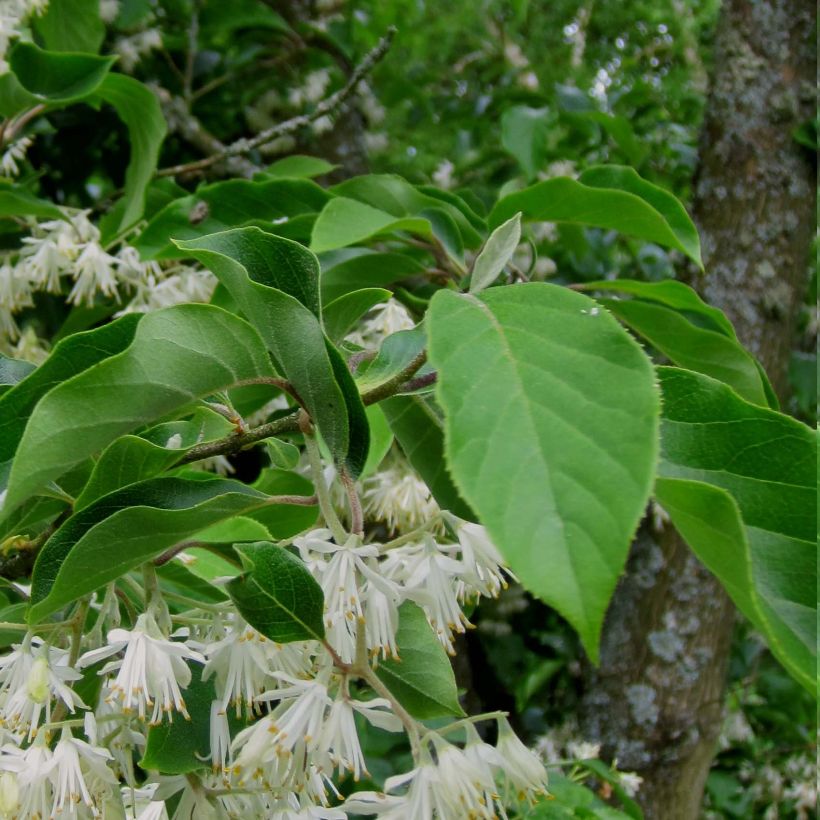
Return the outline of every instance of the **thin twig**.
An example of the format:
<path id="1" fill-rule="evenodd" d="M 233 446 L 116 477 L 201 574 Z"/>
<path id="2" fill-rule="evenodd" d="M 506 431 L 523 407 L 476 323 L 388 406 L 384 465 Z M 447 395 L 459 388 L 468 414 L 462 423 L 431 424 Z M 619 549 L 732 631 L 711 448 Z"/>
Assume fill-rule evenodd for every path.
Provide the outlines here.
<path id="1" fill-rule="evenodd" d="M 363 514 L 362 505 L 355 485 L 355 481 L 346 467 L 342 467 L 340 471 L 340 477 L 348 497 L 351 515 L 351 530 L 354 534 L 363 535 L 364 531 L 363 522 Z"/>
<path id="2" fill-rule="evenodd" d="M 177 466 L 220 455 L 231 455 L 267 438 L 279 436 L 285 433 L 299 431 L 299 410 L 285 416 L 240 434 L 230 435 L 224 438 L 198 445 L 190 449 L 176 465 Z M 426 352 L 423 351 L 402 371 L 395 377 L 365 393 L 361 397 L 364 404 L 369 406 L 393 395 L 414 376 L 426 361 Z"/>
<path id="3" fill-rule="evenodd" d="M 321 456 L 309 416 L 305 411 L 300 411 L 299 422 L 300 429 L 303 434 L 313 481 L 321 512 L 327 525 L 330 529 L 337 544 L 341 546 L 347 541 L 347 533 L 337 515 L 333 506 L 325 480 Z"/>
<path id="4" fill-rule="evenodd" d="M 190 25 L 188 32 L 188 48 L 186 56 L 186 61 L 183 79 L 183 98 L 190 104 L 192 93 L 194 66 L 198 45 L 199 23 L 199 18 L 198 9 L 195 4 L 192 12 Z"/>
<path id="5" fill-rule="evenodd" d="M 290 119 L 262 131 L 252 138 L 242 138 L 226 146 L 223 150 L 203 159 L 158 170 L 154 177 L 174 176 L 203 170 L 228 158 L 246 154 L 263 145 L 285 135 L 292 134 L 340 107 L 353 93 L 360 82 L 386 54 L 397 29 L 391 27 L 386 34 L 358 65 L 345 85 L 333 94 L 318 103 L 314 111 Z"/>
<path id="6" fill-rule="evenodd" d="M 383 399 L 393 395 L 407 382 L 414 377 L 418 370 L 427 362 L 427 350 L 422 350 L 404 369 L 390 379 L 363 394 L 362 395 L 362 401 L 367 405 L 379 402 Z"/>

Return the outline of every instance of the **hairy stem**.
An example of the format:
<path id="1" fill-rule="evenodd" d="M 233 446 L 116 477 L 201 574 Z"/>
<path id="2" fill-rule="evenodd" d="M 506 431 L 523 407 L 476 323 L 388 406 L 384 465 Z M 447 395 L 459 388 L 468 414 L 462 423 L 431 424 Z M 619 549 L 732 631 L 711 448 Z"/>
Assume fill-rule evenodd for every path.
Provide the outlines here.
<path id="1" fill-rule="evenodd" d="M 330 529 L 337 544 L 342 545 L 347 541 L 347 534 L 332 505 L 327 485 L 325 481 L 321 454 L 307 414 L 301 411 L 300 426 L 304 435 L 307 454 L 321 513 Z"/>

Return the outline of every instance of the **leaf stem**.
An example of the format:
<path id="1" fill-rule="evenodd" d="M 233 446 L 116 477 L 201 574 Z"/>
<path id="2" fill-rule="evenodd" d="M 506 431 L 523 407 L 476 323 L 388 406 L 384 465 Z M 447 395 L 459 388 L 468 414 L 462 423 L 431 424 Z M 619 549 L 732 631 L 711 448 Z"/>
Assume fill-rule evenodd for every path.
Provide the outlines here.
<path id="1" fill-rule="evenodd" d="M 324 472 L 318 445 L 309 418 L 305 412 L 301 410 L 300 424 L 304 437 L 308 459 L 322 516 L 330 529 L 337 544 L 341 546 L 347 541 L 347 534 L 333 507 L 326 482 L 324 476 Z"/>

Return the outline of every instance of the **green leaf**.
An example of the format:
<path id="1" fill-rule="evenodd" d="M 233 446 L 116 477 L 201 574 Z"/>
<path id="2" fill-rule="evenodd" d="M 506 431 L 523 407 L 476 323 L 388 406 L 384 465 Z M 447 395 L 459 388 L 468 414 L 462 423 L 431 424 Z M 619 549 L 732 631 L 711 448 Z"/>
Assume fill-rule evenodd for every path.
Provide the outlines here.
<path id="1" fill-rule="evenodd" d="M 189 664 L 192 674 L 191 682 L 184 690 L 185 705 L 190 717 L 190 721 L 178 716 L 173 720 L 149 727 L 144 755 L 138 764 L 143 770 L 158 772 L 164 775 L 182 775 L 210 768 L 211 747 L 210 742 L 210 728 L 211 704 L 216 698 L 214 679 L 202 680 L 203 667 L 199 664 Z"/>
<path id="2" fill-rule="evenodd" d="M 703 270 L 700 242 L 696 228 L 681 202 L 670 192 L 643 179 L 633 168 L 615 165 L 601 165 L 588 168 L 579 177 L 579 183 L 596 188 L 622 191 L 635 195 L 650 205 L 667 223 L 681 244 L 680 249 Z"/>
<path id="3" fill-rule="evenodd" d="M 367 288 L 345 294 L 324 307 L 322 317 L 326 334 L 332 342 L 339 343 L 353 328 L 361 317 L 377 304 L 384 302 L 391 297 L 391 291 L 379 288 Z"/>
<path id="4" fill-rule="evenodd" d="M 432 227 L 429 220 L 421 217 L 395 217 L 389 213 L 377 209 L 353 199 L 342 197 L 335 197 L 328 202 L 320 213 L 314 226 L 311 241 L 311 249 L 318 253 L 361 243 L 383 234 L 401 231 L 419 234 L 428 238 L 432 236 Z"/>
<path id="5" fill-rule="evenodd" d="M 331 163 L 321 158 L 303 155 L 292 155 L 278 160 L 267 167 L 261 174 L 266 177 L 277 178 L 312 178 L 328 174 L 340 166 Z"/>
<path id="6" fill-rule="evenodd" d="M 543 168 L 547 143 L 548 127 L 546 108 L 537 109 L 524 106 L 515 106 L 504 111 L 501 119 L 502 143 L 504 149 L 516 159 L 528 178 L 532 179 Z"/>
<path id="7" fill-rule="evenodd" d="M 272 232 L 276 222 L 291 220 L 295 217 L 320 211 L 331 195 L 310 180 L 282 179 L 255 181 L 236 179 L 204 186 L 194 193 L 171 202 L 155 215 L 133 244 L 139 249 L 143 258 L 150 259 L 182 258 L 189 255 L 172 241 L 192 239 L 254 222 L 267 221 L 267 231 Z"/>
<path id="8" fill-rule="evenodd" d="M 368 438 L 367 423 L 362 403 L 352 378 L 340 354 L 325 338 L 318 318 L 318 262 L 312 253 L 297 243 L 249 227 L 225 232 L 178 244 L 214 272 L 262 335 L 285 375 L 297 391 L 337 462 L 346 463 L 353 475 L 358 475 L 367 457 Z"/>
<path id="9" fill-rule="evenodd" d="M 65 220 L 66 218 L 62 211 L 50 201 L 38 198 L 25 189 L 5 182 L 0 182 L 0 217 L 34 216 L 49 219 Z"/>
<path id="10" fill-rule="evenodd" d="M 332 261 L 328 266 L 327 257 L 323 257 L 321 278 L 320 283 L 323 304 L 327 304 L 352 291 L 367 288 L 383 287 L 415 275 L 424 274 L 425 266 L 411 256 L 397 253 L 382 253 L 368 249 L 358 248 L 351 252 L 355 255 L 343 257 L 339 262 Z M 342 251 L 341 253 L 348 254 L 352 251 Z"/>
<path id="11" fill-rule="evenodd" d="M 11 71 L 7 71 L 0 76 L 0 116 L 9 118 L 39 104 L 40 100 L 35 96 L 26 91 Z"/>
<path id="12" fill-rule="evenodd" d="M 205 478 L 196 481 L 173 477 L 160 477 L 131 485 L 101 498 L 69 518 L 45 544 L 38 555 L 33 574 L 29 623 L 36 624 L 56 610 L 114 580 L 209 525 L 270 503 L 266 495 L 237 481 L 217 478 Z"/>
<path id="13" fill-rule="evenodd" d="M 140 436 L 127 435 L 113 441 L 101 454 L 86 485 L 74 504 L 74 512 L 78 511 L 100 497 L 117 489 L 158 475 L 176 463 L 195 445 L 220 438 L 230 433 L 234 428 L 225 418 L 204 408 L 198 408 L 192 419 L 158 425 Z"/>
<path id="14" fill-rule="evenodd" d="M 9 66 L 23 89 L 34 96 L 41 102 L 64 104 L 79 101 L 93 94 L 98 88 L 116 60 L 116 57 L 100 57 L 87 54 L 46 51 L 29 42 L 18 41 L 9 52 Z"/>
<path id="15" fill-rule="evenodd" d="M 433 196 L 425 193 L 399 176 L 387 174 L 370 174 L 349 179 L 333 187 L 330 191 L 337 196 L 357 200 L 396 217 L 416 216 L 427 208 L 442 208 L 450 215 L 457 225 L 465 247 L 476 248 L 483 240 L 483 226 L 477 229 L 473 223 L 476 219 L 465 216 L 463 201 L 453 202 L 450 196 L 440 194 Z"/>
<path id="16" fill-rule="evenodd" d="M 265 444 L 266 450 L 273 466 L 287 470 L 295 468 L 299 462 L 300 454 L 299 448 L 289 442 L 273 437 L 265 440 Z"/>
<path id="17" fill-rule="evenodd" d="M 279 643 L 307 640 L 323 640 L 325 632 L 323 620 L 324 600 L 321 588 L 302 561 L 285 549 L 270 542 L 258 542 L 247 544 L 236 544 L 235 549 L 242 559 L 247 572 L 227 584 L 227 589 L 238 610 L 251 626 L 267 637 Z"/>
<path id="18" fill-rule="evenodd" d="M 459 493 L 448 470 L 444 455 L 444 440 L 443 421 L 433 404 L 420 395 L 392 396 L 379 404 L 392 430 L 410 464 L 422 478 L 441 509 L 448 510 L 463 519 L 476 520 L 476 516 Z"/>
<path id="19" fill-rule="evenodd" d="M 144 315 L 129 348 L 55 387 L 39 401 L 29 420 L 12 464 L 4 510 L 6 514 L 49 482 L 120 436 L 205 396 L 248 378 L 272 375 L 267 353 L 257 333 L 244 320 L 210 305 L 192 304 L 171 307 Z M 0 400 L 0 404 L 12 395 L 12 390 Z"/>
<path id="20" fill-rule="evenodd" d="M 521 231 L 521 213 L 517 214 L 494 230 L 475 262 L 471 273 L 469 291 L 474 294 L 486 288 L 496 280 L 512 257 L 520 241 Z"/>
<path id="21" fill-rule="evenodd" d="M 547 180 L 508 195 L 497 202 L 490 216 L 489 223 L 492 228 L 499 225 L 520 211 L 525 219 L 579 224 L 615 230 L 625 234 L 679 250 L 702 267 L 697 233 L 683 207 L 671 194 L 641 179 L 633 170 L 614 167 L 588 169 L 578 181 L 562 177 Z"/>
<path id="22" fill-rule="evenodd" d="M 629 545 L 650 493 L 656 459 L 659 404 L 652 366 L 639 347 L 616 321 L 587 297 L 553 285 L 535 283 L 491 289 L 478 298 L 439 290 L 427 315 L 431 363 L 438 369 L 437 395 L 446 415 L 446 459 L 456 483 L 525 587 L 558 610 L 578 631 L 591 658 L 597 662 L 599 637 L 605 611 L 628 554 Z"/>
<path id="23" fill-rule="evenodd" d="M 379 386 L 400 374 L 424 349 L 426 342 L 426 335 L 421 325 L 415 328 L 396 332 L 391 334 L 384 339 L 375 358 L 370 362 L 364 362 L 356 369 L 356 381 L 361 392 L 366 392 Z"/>
<path id="24" fill-rule="evenodd" d="M 167 130 L 165 119 L 156 96 L 143 83 L 123 74 L 108 74 L 97 90 L 96 95 L 114 107 L 120 119 L 128 129 L 130 149 L 130 159 L 126 171 L 123 197 L 106 218 L 105 233 L 111 238 L 132 225 L 142 217 L 145 207 L 147 189 L 157 166 L 160 148 Z"/>
<path id="25" fill-rule="evenodd" d="M 662 304 L 670 308 L 692 315 L 705 323 L 708 328 L 722 333 L 732 339 L 737 339 L 734 327 L 722 311 L 705 303 L 694 289 L 681 282 L 673 280 L 667 280 L 656 282 L 648 282 L 626 279 L 618 279 L 581 283 L 575 287 L 587 291 L 615 292 L 634 296 L 645 300 Z"/>
<path id="26" fill-rule="evenodd" d="M 623 153 L 630 164 L 639 167 L 647 155 L 647 149 L 639 140 L 629 122 L 626 118 L 609 114 L 599 111 L 591 111 L 572 115 L 594 122 L 602 127 L 606 131 Z"/>
<path id="27" fill-rule="evenodd" d="M 42 39 L 45 48 L 57 52 L 82 52 L 97 54 L 105 36 L 105 27 L 100 17 L 100 3 L 96 0 L 50 0 L 44 12 L 32 17 L 35 31 Z"/>
<path id="28" fill-rule="evenodd" d="M 290 538 L 316 524 L 318 513 L 318 506 L 288 505 L 278 505 L 260 509 L 249 514 L 249 517 L 265 526 L 273 539 L 285 539 Z M 274 469 L 264 469 L 257 480 L 253 485 L 255 489 L 270 495 L 297 495 L 310 496 L 314 494 L 314 487 L 306 478 L 288 470 Z M 240 540 L 261 540 L 256 538 Z"/>
<path id="29" fill-rule="evenodd" d="M 675 364 L 710 376 L 728 384 L 742 397 L 756 404 L 768 406 L 768 399 L 761 374 L 753 357 L 734 339 L 721 332 L 702 328 L 691 322 L 683 315 L 674 309 L 636 299 L 624 300 L 599 299 L 600 303 Z"/>
<path id="30" fill-rule="evenodd" d="M 0 390 L 5 392 L 12 386 L 18 383 L 36 369 L 34 365 L 27 361 L 20 360 L 0 355 Z"/>
<path id="31" fill-rule="evenodd" d="M 371 443 L 368 457 L 360 477 L 367 477 L 377 470 L 392 446 L 394 439 L 393 433 L 381 408 L 377 405 L 372 405 L 366 408 L 371 438 Z"/>
<path id="32" fill-rule="evenodd" d="M 814 692 L 816 663 L 816 439 L 812 430 L 794 419 L 743 400 L 727 386 L 705 376 L 678 369 L 662 367 L 658 369 L 663 392 L 662 456 L 656 494 L 686 541 L 726 587 L 736 604 L 762 631 L 777 658 L 802 683 Z"/>
<path id="33" fill-rule="evenodd" d="M 444 649 L 438 640 L 422 609 L 407 600 L 399 609 L 399 626 L 395 637 L 400 659 L 388 659 L 380 662 L 375 672 L 396 698 L 412 716 L 420 720 L 451 716 L 463 717 L 464 713 L 459 703 L 455 679 L 450 661 Z"/>
<path id="34" fill-rule="evenodd" d="M 87 370 L 106 358 L 117 354 L 130 345 L 142 316 L 135 314 L 129 314 L 100 328 L 70 336 L 57 344 L 47 360 L 17 385 L 0 397 L 0 490 L 7 487 L 11 462 L 25 429 L 28 418 L 36 405 L 45 394 L 65 381 Z"/>

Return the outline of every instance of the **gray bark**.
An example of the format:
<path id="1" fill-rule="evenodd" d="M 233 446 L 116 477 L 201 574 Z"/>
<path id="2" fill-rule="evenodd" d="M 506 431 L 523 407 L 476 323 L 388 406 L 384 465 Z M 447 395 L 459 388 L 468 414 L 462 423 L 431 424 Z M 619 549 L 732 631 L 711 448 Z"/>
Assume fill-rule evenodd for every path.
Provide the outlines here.
<path id="1" fill-rule="evenodd" d="M 802 0 L 726 0 L 722 10 L 716 39 L 715 72 L 707 108 L 693 210 L 701 235 L 707 274 L 696 284 L 708 300 L 728 313 L 742 342 L 761 360 L 781 398 L 787 393 L 787 367 L 797 319 L 807 283 L 807 253 L 813 232 L 816 182 L 811 157 L 791 139 L 792 130 L 816 111 L 816 7 Z M 616 592 L 604 627 L 600 669 L 589 670 L 582 718 L 586 736 L 602 741 L 604 755 L 618 758 L 619 768 L 635 770 L 645 778 L 639 798 L 648 820 L 688 820 L 699 816 L 705 782 L 720 730 L 727 665 L 735 612 L 722 587 L 700 564 L 673 530 L 644 527 L 634 543 L 626 572 Z"/>

